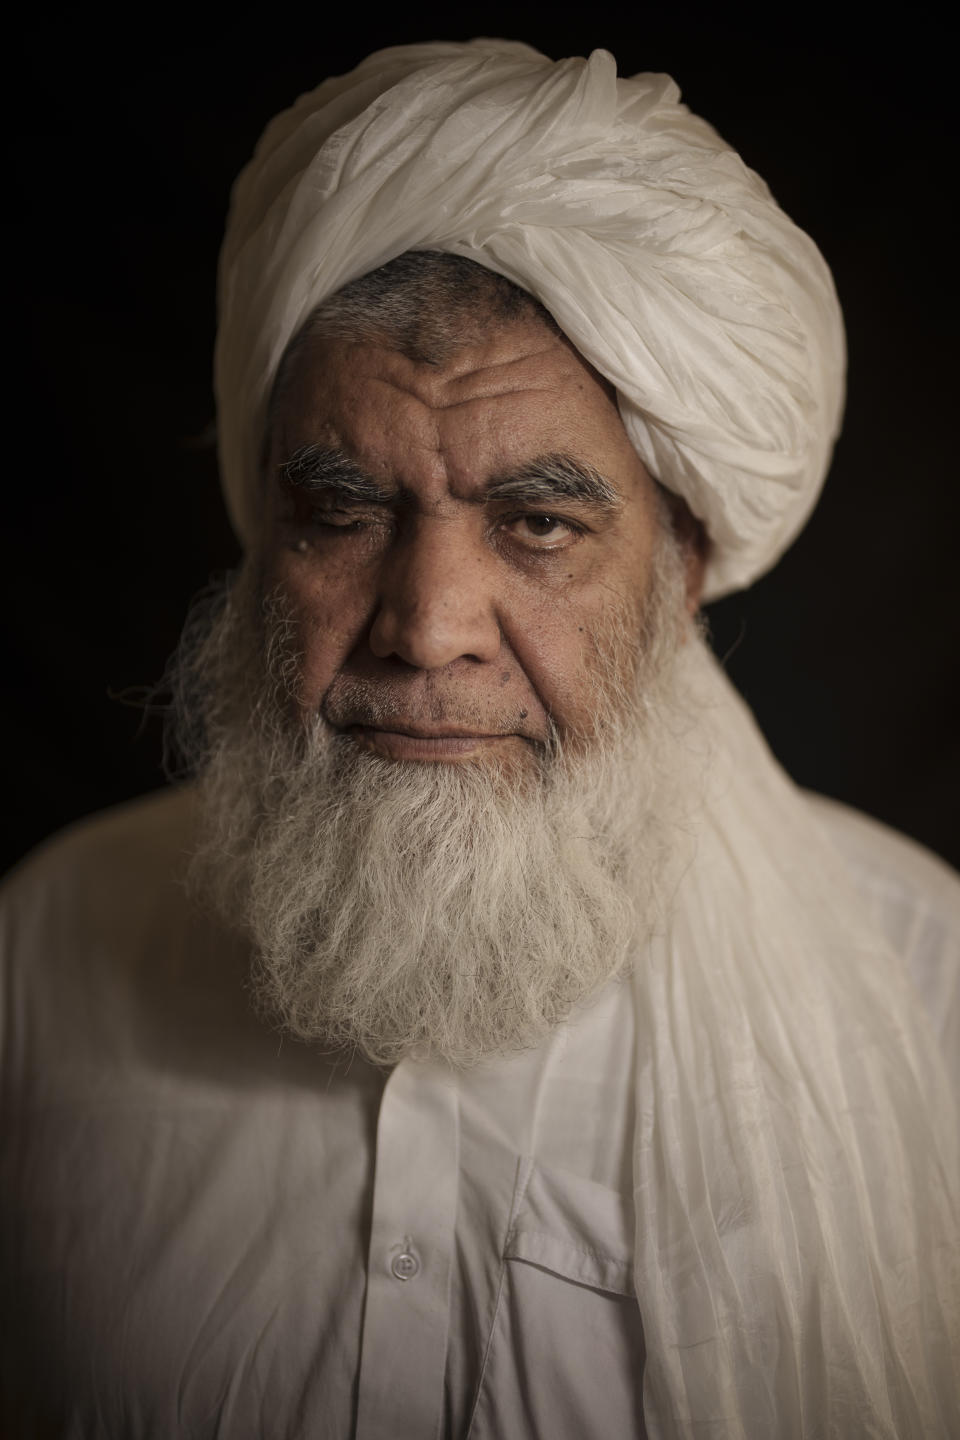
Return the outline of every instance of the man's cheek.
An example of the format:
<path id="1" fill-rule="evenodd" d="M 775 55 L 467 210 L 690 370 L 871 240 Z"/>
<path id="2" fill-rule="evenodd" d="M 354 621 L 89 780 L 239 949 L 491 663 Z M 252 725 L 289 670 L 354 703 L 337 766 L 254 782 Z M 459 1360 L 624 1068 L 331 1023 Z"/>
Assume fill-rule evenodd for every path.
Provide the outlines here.
<path id="1" fill-rule="evenodd" d="M 531 625 L 531 635 L 516 647 L 519 668 L 536 697 L 562 736 L 579 727 L 581 716 L 590 701 L 578 658 L 577 636 L 565 637 L 567 644 L 557 644 L 557 634 L 537 634 Z"/>
<path id="2" fill-rule="evenodd" d="M 514 644 L 519 661 L 563 737 L 590 731 L 595 708 L 598 673 L 602 667 L 601 655 L 607 647 L 603 638 L 611 623 L 603 603 L 585 604 L 579 594 L 568 602 L 526 608 L 523 626 L 514 625 Z"/>
<path id="3" fill-rule="evenodd" d="M 315 714 L 326 691 L 356 645 L 364 627 L 361 613 L 357 610 L 340 609 L 335 602 L 313 595 L 309 601 L 293 601 L 291 606 L 295 649 L 298 659 L 297 701 L 301 708 L 309 714 Z"/>

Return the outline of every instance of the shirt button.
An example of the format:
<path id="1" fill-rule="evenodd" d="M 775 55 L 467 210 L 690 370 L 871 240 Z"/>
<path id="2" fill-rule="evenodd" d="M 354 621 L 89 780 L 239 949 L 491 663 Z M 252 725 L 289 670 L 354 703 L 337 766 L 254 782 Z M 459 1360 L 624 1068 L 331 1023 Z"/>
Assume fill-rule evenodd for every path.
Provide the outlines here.
<path id="1" fill-rule="evenodd" d="M 402 1251 L 393 1258 L 391 1265 L 391 1269 L 394 1276 L 401 1281 L 406 1281 L 412 1278 L 419 1272 L 420 1262 L 415 1253 L 410 1249 L 408 1244 Z"/>

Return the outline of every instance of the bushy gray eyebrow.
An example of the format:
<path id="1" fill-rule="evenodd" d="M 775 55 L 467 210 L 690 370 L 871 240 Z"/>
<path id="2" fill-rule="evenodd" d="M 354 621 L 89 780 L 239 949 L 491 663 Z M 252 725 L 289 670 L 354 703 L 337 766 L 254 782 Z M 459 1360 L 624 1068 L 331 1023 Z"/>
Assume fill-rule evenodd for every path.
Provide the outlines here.
<path id="1" fill-rule="evenodd" d="M 560 502 L 573 502 L 608 511 L 620 510 L 622 501 L 614 486 L 595 468 L 565 453 L 551 453 L 536 457 L 514 470 L 492 479 L 477 498 L 478 502 L 510 502 L 550 508 Z M 386 488 L 368 475 L 359 464 L 338 449 L 310 444 L 299 448 L 291 457 L 276 468 L 279 478 L 287 484 L 311 493 L 330 492 L 352 503 L 386 505 L 397 501 L 397 491 Z"/>
<path id="2" fill-rule="evenodd" d="M 609 511 L 620 509 L 623 503 L 616 489 L 598 470 L 563 452 L 539 456 L 503 477 L 494 479 L 486 488 L 485 498 L 500 501 L 512 500 L 522 504 L 551 506 L 560 501 L 572 501 Z"/>
<path id="3" fill-rule="evenodd" d="M 385 488 L 369 476 L 362 467 L 338 449 L 309 444 L 300 448 L 276 469 L 280 480 L 296 488 L 312 493 L 333 492 L 343 499 L 366 504 L 388 504 L 395 499 L 395 492 Z"/>

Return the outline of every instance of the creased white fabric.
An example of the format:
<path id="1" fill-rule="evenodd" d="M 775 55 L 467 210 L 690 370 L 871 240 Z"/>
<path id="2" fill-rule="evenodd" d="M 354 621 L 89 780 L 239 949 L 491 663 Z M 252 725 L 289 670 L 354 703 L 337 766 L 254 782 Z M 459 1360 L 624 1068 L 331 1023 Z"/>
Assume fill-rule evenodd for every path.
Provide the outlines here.
<path id="1" fill-rule="evenodd" d="M 270 123 L 234 189 L 220 267 L 216 382 L 221 469 L 230 512 L 242 539 L 255 534 L 257 479 L 266 402 L 284 348 L 314 307 L 327 295 L 408 249 L 435 249 L 469 256 L 536 294 L 584 356 L 616 386 L 627 432 L 650 473 L 686 499 L 714 541 L 706 598 L 746 585 L 773 564 L 803 525 L 818 496 L 839 424 L 843 398 L 843 325 L 829 272 L 814 243 L 782 213 L 764 184 L 704 121 L 688 113 L 671 78 L 653 73 L 618 80 L 614 58 L 606 51 L 554 63 L 521 43 L 487 40 L 397 47 L 374 54 L 348 75 L 328 80 Z"/>
<path id="2" fill-rule="evenodd" d="M 636 1152 L 637 1286 L 647 1339 L 647 1417 L 651 1435 L 732 1440 L 870 1437 L 874 1440 L 945 1440 L 960 1432 L 960 1183 L 957 1104 L 927 1024 L 916 1008 L 908 972 L 816 814 L 770 756 L 747 709 L 711 659 L 692 653 L 695 693 L 713 738 L 709 791 L 694 862 L 681 884 L 670 925 L 636 973 L 639 1042 Z"/>

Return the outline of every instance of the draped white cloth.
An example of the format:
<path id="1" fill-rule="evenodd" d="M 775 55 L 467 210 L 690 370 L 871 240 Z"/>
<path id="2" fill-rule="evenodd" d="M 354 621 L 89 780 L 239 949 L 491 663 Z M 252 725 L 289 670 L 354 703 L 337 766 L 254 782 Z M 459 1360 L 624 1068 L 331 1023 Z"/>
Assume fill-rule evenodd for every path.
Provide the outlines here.
<path id="1" fill-rule="evenodd" d="M 395 47 L 372 55 L 348 75 L 328 80 L 272 121 L 235 186 L 220 267 L 216 382 L 222 478 L 233 523 L 247 542 L 255 532 L 257 484 L 265 411 L 282 352 L 314 307 L 328 295 L 408 249 L 435 249 L 469 256 L 537 295 L 580 351 L 616 387 L 627 432 L 650 473 L 686 499 L 714 541 L 706 598 L 743 586 L 771 566 L 804 524 L 817 498 L 841 419 L 845 341 L 830 274 L 814 243 L 780 211 L 765 185 L 705 122 L 687 111 L 671 78 L 653 73 L 618 80 L 614 58 L 604 51 L 555 63 L 521 43 L 486 40 Z"/>
<path id="2" fill-rule="evenodd" d="M 960 1435 L 960 1178 L 958 1104 L 898 953 L 861 896 L 814 813 L 768 752 L 745 706 L 705 651 L 691 655 L 694 693 L 712 739 L 708 793 L 693 862 L 681 883 L 669 925 L 635 975 L 639 1022 L 635 1151 L 636 1283 L 647 1340 L 647 1414 L 651 1435 L 665 1437 L 928 1440 Z M 958 936 L 951 943 L 955 1011 Z"/>

